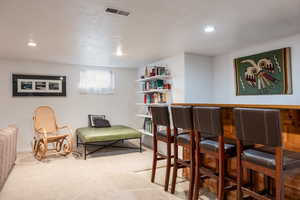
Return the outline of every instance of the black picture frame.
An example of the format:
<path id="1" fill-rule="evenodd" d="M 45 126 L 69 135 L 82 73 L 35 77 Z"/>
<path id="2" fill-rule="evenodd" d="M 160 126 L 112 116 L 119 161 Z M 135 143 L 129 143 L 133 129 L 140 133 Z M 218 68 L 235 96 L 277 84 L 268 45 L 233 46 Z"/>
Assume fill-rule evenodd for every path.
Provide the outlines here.
<path id="1" fill-rule="evenodd" d="M 12 93 L 13 97 L 27 97 L 31 96 L 48 97 L 66 97 L 66 76 L 35 75 L 17 74 L 12 74 Z"/>

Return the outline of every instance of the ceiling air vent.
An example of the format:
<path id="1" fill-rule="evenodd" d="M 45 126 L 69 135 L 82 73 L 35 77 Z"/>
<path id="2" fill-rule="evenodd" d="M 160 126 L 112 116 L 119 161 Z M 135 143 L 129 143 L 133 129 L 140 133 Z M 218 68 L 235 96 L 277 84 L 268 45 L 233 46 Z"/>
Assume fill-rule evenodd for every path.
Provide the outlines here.
<path id="1" fill-rule="evenodd" d="M 130 14 L 129 12 L 116 9 L 112 8 L 107 8 L 105 11 L 108 13 L 116 14 L 120 15 L 127 16 Z"/>

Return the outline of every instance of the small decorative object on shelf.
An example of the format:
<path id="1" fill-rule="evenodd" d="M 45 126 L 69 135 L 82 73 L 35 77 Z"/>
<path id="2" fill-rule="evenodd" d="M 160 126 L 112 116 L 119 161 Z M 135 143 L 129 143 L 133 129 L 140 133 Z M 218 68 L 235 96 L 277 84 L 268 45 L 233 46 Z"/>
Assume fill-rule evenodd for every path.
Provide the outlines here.
<path id="1" fill-rule="evenodd" d="M 142 108 L 141 114 L 137 114 L 137 117 L 141 117 L 145 119 L 144 120 L 143 129 L 140 130 L 143 134 L 148 135 L 152 135 L 152 118 L 149 107 L 154 104 L 156 105 L 171 104 L 170 97 L 170 92 L 171 88 L 170 79 L 170 75 L 169 71 L 167 67 L 157 66 L 146 66 L 145 69 L 144 74 L 140 76 L 140 80 L 136 80 L 141 83 L 141 91 L 137 92 L 143 95 L 143 103 L 137 103 L 137 105 L 141 105 L 145 108 Z"/>
<path id="2" fill-rule="evenodd" d="M 152 67 L 147 67 L 146 65 L 145 70 L 145 74 L 140 77 L 142 79 L 144 79 L 148 77 L 161 76 L 169 76 L 169 71 L 167 67 L 156 66 Z"/>

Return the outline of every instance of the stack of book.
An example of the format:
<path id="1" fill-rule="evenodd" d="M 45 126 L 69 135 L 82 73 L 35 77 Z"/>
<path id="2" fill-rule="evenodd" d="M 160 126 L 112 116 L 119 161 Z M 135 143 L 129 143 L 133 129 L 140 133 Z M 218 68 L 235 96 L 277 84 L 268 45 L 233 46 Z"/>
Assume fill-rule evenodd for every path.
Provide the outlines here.
<path id="1" fill-rule="evenodd" d="M 167 103 L 168 99 L 167 98 L 167 94 L 165 93 L 152 93 L 150 94 L 145 94 L 144 97 L 144 102 L 145 104 L 158 103 Z"/>

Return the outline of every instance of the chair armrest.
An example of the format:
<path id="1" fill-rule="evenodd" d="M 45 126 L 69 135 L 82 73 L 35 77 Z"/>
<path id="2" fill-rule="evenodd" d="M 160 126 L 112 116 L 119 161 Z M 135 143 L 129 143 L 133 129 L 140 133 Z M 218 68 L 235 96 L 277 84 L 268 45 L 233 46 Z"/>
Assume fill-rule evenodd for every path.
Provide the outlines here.
<path id="1" fill-rule="evenodd" d="M 60 130 L 64 129 L 69 130 L 67 131 L 71 134 L 72 133 L 72 129 L 67 125 L 63 125 L 65 126 L 61 126 L 59 127 L 58 125 L 57 129 Z"/>
<path id="2" fill-rule="evenodd" d="M 65 126 L 57 127 L 57 129 L 69 129 L 69 126 L 67 125 L 63 125 Z"/>

